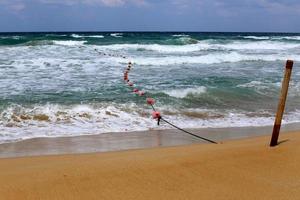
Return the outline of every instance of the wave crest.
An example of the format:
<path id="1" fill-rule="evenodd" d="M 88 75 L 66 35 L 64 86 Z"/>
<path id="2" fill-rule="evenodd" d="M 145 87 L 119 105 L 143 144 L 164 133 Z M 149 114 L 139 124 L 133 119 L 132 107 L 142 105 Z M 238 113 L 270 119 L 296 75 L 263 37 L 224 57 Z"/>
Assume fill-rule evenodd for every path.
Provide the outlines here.
<path id="1" fill-rule="evenodd" d="M 71 40 L 61 41 L 55 40 L 52 42 L 56 45 L 72 46 L 76 46 L 83 45 L 88 41 L 75 41 Z"/>
<path id="2" fill-rule="evenodd" d="M 193 95 L 193 96 L 198 95 L 200 95 L 206 93 L 207 91 L 206 87 L 202 86 L 195 88 L 178 89 L 165 91 L 163 92 L 167 94 L 170 96 L 178 98 L 183 98 Z"/>

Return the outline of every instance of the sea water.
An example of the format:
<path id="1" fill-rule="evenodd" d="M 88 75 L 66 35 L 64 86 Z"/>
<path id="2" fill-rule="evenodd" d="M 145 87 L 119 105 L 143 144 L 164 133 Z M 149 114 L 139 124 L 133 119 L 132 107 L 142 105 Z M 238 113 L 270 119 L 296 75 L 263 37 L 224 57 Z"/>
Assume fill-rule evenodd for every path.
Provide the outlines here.
<path id="1" fill-rule="evenodd" d="M 184 128 L 225 127 L 260 126 L 273 125 L 286 59 L 293 59 L 295 63 L 283 123 L 300 122 L 300 72 L 298 62 L 300 58 L 300 34 L 268 33 L 125 33 L 94 32 L 92 33 L 0 33 L 0 143 L 16 141 L 36 137 L 51 137 L 70 136 L 111 132 L 125 132 L 142 130 L 171 128 L 162 123 L 158 128 L 156 123 L 151 117 L 151 108 L 145 104 L 145 99 L 133 94 L 123 80 L 123 74 L 129 60 L 134 64 L 129 78 L 141 89 L 156 100 L 156 107 L 166 119 Z"/>

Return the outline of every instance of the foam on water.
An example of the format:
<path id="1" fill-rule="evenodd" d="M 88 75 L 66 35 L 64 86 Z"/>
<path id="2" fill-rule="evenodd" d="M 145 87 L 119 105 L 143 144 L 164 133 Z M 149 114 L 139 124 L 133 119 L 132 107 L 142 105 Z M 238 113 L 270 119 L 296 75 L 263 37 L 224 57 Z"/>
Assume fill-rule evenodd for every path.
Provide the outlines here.
<path id="1" fill-rule="evenodd" d="M 125 55 L 129 54 L 128 49 L 116 48 L 116 45 L 102 46 L 92 46 L 92 45 L 80 50 L 75 48 L 65 49 L 65 46 L 70 47 L 83 46 L 85 41 L 55 41 L 57 47 L 47 46 L 41 49 L 38 47 L 33 48 L 29 47 L 16 47 L 14 49 L 4 48 L 0 49 L 0 53 L 3 55 L 13 55 L 14 59 L 20 59 L 37 62 L 36 65 L 40 66 L 50 58 L 58 64 L 67 64 L 71 61 L 71 64 L 77 64 L 74 62 L 83 62 L 79 60 L 89 58 L 91 62 L 100 62 L 111 65 L 112 64 L 123 64 L 128 61 L 121 57 L 113 56 L 102 56 L 96 53 L 93 49 L 98 49 L 104 52 L 111 52 L 112 55 L 116 52 L 116 54 Z M 207 64 L 230 63 L 248 61 L 283 61 L 292 58 L 298 62 L 300 58 L 295 54 L 289 54 L 289 52 L 283 52 L 279 54 L 275 52 L 271 54 L 258 54 L 238 52 L 222 51 L 199 55 L 198 54 L 192 56 L 184 54 L 178 55 L 162 55 L 164 54 L 143 56 L 137 55 L 131 56 L 131 61 L 138 65 L 161 66 L 168 65 L 191 64 Z M 37 60 L 35 54 L 38 54 L 44 58 L 38 59 Z M 176 49 L 172 52 L 177 54 Z M 27 61 L 23 63 L 26 64 Z M 30 51 L 27 50 L 30 48 Z"/>
<path id="2" fill-rule="evenodd" d="M 244 55 L 239 53 L 233 52 L 231 53 L 218 53 L 199 56 L 171 56 L 156 58 L 158 57 L 147 57 L 149 58 L 141 57 L 137 57 L 133 58 L 134 62 L 138 65 L 161 65 L 159 66 L 168 65 L 191 64 L 208 64 L 229 63 L 239 62 L 246 61 L 282 61 L 286 60 L 290 58 L 297 58 L 293 60 L 299 61 L 300 59 L 297 55 Z"/>
<path id="3" fill-rule="evenodd" d="M 104 38 L 104 36 L 102 35 L 84 35 L 72 34 L 71 36 L 74 38 Z"/>
<path id="4" fill-rule="evenodd" d="M 0 39 L 12 39 L 17 40 L 22 39 L 25 37 L 19 36 L 15 35 L 17 36 L 0 36 Z"/>
<path id="5" fill-rule="evenodd" d="M 114 104 L 108 105 L 75 105 L 71 106 L 53 105 L 49 104 L 42 106 L 37 105 L 30 108 L 26 108 L 19 106 L 13 106 L 8 108 L 0 113 L 1 120 L 0 123 L 0 143 L 9 142 L 38 137 L 52 137 L 73 136 L 95 134 L 110 132 L 120 132 L 137 131 L 153 129 L 165 129 L 170 127 L 163 123 L 158 128 L 155 122 L 151 118 L 149 108 L 142 108 L 134 104 L 118 105 Z M 167 107 L 160 107 L 165 118 L 184 128 L 232 127 L 259 126 L 272 125 L 274 119 L 273 114 L 263 111 L 252 113 L 245 113 L 232 110 L 223 111 L 203 109 L 183 109 L 179 110 Z M 283 123 L 300 122 L 300 110 L 287 114 L 284 119 Z"/>
<path id="6" fill-rule="evenodd" d="M 243 36 L 243 38 L 248 39 L 262 40 L 266 40 L 270 39 L 270 37 L 264 36 L 258 37 L 260 36 Z"/>
<path id="7" fill-rule="evenodd" d="M 70 40 L 66 41 L 56 41 L 56 40 L 52 42 L 56 45 L 74 46 L 83 45 L 83 44 L 87 42 L 88 41 L 74 41 Z"/>
<path id="8" fill-rule="evenodd" d="M 272 37 L 272 39 L 273 39 L 277 40 L 275 39 L 280 40 L 284 39 L 287 40 L 300 40 L 300 36 L 283 36 L 281 37 L 279 36 L 275 37 Z"/>
<path id="9" fill-rule="evenodd" d="M 121 33 L 111 33 L 110 36 L 118 38 L 122 38 L 123 36 L 123 34 Z"/>
<path id="10" fill-rule="evenodd" d="M 165 45 L 153 44 L 149 45 L 137 44 L 113 44 L 115 45 L 111 45 L 101 46 L 97 48 L 112 50 L 127 50 L 146 51 L 154 51 L 166 53 L 177 53 L 175 52 L 182 53 L 186 53 L 195 51 L 199 51 L 202 49 L 207 49 L 208 46 L 204 44 L 202 45 L 195 45 L 195 44 L 179 46 L 177 45 Z"/>
<path id="11" fill-rule="evenodd" d="M 250 88 L 266 89 L 270 88 L 269 87 L 268 83 L 266 83 L 259 81 L 251 81 L 251 82 L 243 84 L 238 85 L 237 87 Z"/>
<path id="12" fill-rule="evenodd" d="M 171 36 L 175 37 L 189 37 L 189 35 L 183 34 L 175 34 Z"/>
<path id="13" fill-rule="evenodd" d="M 184 98 L 189 96 L 190 95 L 194 95 L 192 96 L 199 95 L 200 95 L 206 92 L 206 87 L 202 86 L 194 88 L 192 88 L 179 89 L 171 90 L 163 91 L 170 96 L 178 98 Z"/>
<path id="14" fill-rule="evenodd" d="M 217 45 L 217 46 L 228 49 L 239 50 L 286 50 L 300 47 L 300 44 L 286 43 L 282 42 L 270 41 L 249 42 L 244 42 L 244 41 L 242 42 L 234 42 L 224 45 Z"/>
<path id="15" fill-rule="evenodd" d="M 104 36 L 102 35 L 89 35 L 91 36 L 87 36 L 85 37 L 96 38 L 104 38 Z"/>
<path id="16" fill-rule="evenodd" d="M 138 130 L 147 130 L 153 121 L 149 117 L 140 119 L 135 105 L 127 105 L 126 108 L 118 106 L 108 105 L 101 107 L 96 107 L 89 105 L 76 105 L 72 106 L 52 105 L 41 106 L 37 105 L 31 108 L 25 108 L 18 106 L 10 107 L 1 112 L 0 135 L 0 143 L 37 137 L 47 137 L 70 136 L 89 134 L 96 134 L 108 132 L 124 132 Z"/>
<path id="17" fill-rule="evenodd" d="M 276 51 L 293 49 L 296 48 L 300 48 L 300 44 L 287 43 L 274 41 L 270 41 L 248 42 L 244 41 L 240 42 L 233 42 L 226 44 L 217 44 L 212 41 L 199 41 L 195 44 L 177 45 L 171 45 L 149 44 L 122 44 L 104 45 L 99 47 L 99 48 L 111 50 L 125 50 L 148 51 L 154 51 L 164 53 L 187 53 L 203 51 L 212 50 L 241 50 L 250 50 L 254 51 L 261 50 L 272 50 Z"/>

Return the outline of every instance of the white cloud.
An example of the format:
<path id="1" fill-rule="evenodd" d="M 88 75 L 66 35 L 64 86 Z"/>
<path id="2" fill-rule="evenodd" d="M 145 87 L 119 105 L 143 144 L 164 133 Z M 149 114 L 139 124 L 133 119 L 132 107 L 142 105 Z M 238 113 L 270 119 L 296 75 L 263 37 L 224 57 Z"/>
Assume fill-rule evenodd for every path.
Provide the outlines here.
<path id="1" fill-rule="evenodd" d="M 13 13 L 17 13 L 24 10 L 26 7 L 25 2 L 21 0 L 0 0 L 0 6 L 2 6 L 8 10 L 12 11 Z"/>
<path id="2" fill-rule="evenodd" d="M 101 0 L 102 3 L 107 6 L 113 7 L 118 6 L 120 6 L 126 3 L 125 2 L 124 0 Z"/>
<path id="3" fill-rule="evenodd" d="M 262 0 L 258 0 L 259 4 L 270 12 L 276 13 L 276 12 L 280 14 L 284 13 L 288 14 L 296 12 L 296 13 L 300 13 L 300 2 L 296 1 L 278 1 Z"/>
<path id="4" fill-rule="evenodd" d="M 25 9 L 25 7 L 26 7 L 24 3 L 20 2 L 19 3 L 13 4 L 9 6 L 10 9 L 16 12 L 19 12 Z"/>
<path id="5" fill-rule="evenodd" d="M 93 5 L 101 5 L 111 7 L 117 7 L 122 6 L 126 4 L 131 4 L 139 6 L 145 5 L 149 4 L 145 1 L 147 0 L 37 0 L 37 1 L 48 4 L 59 4 L 68 5 L 70 6 L 78 4 Z"/>

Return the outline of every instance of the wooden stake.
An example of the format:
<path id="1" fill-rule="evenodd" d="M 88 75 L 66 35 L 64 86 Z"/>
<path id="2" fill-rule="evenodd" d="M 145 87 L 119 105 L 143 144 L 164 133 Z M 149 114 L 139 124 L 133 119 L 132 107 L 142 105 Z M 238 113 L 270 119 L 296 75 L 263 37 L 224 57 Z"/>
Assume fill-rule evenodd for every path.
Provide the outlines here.
<path id="1" fill-rule="evenodd" d="M 287 96 L 289 84 L 290 79 L 293 65 L 293 61 L 291 60 L 287 60 L 286 65 L 284 78 L 282 83 L 282 87 L 279 102 L 278 107 L 274 124 L 272 136 L 270 144 L 271 147 L 276 146 L 278 143 L 278 138 L 279 136 L 282 119 L 285 107 L 285 104 Z"/>

